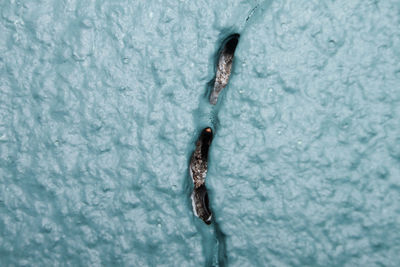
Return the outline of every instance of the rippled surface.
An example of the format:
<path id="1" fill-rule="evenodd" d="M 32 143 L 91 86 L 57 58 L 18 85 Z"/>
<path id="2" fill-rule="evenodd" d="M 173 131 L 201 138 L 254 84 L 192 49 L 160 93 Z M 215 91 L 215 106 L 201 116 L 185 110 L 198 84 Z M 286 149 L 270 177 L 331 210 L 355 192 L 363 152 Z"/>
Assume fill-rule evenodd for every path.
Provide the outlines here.
<path id="1" fill-rule="evenodd" d="M 0 254 L 3 265 L 30 265 L 39 266 L 72 265 L 196 266 L 218 262 L 218 243 L 224 235 L 226 257 L 221 264 L 232 266 L 396 266 L 400 261 L 400 33 L 400 6 L 398 1 L 164 1 L 7 1 L 0 2 Z M 214 125 L 216 133 L 210 152 L 207 186 L 217 229 L 205 225 L 192 214 L 189 198 L 188 161 L 200 130 L 207 125 Z M 221 41 L 234 31 L 241 34 L 230 83 L 219 100 L 219 106 L 211 110 L 204 96 L 207 85 L 214 75 L 215 54 Z"/>

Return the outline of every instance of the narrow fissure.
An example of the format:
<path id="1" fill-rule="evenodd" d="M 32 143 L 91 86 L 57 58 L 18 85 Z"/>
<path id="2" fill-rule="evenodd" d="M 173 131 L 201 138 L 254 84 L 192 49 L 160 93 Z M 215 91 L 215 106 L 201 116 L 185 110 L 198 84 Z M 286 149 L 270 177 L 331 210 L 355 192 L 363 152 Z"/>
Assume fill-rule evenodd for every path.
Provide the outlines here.
<path id="1" fill-rule="evenodd" d="M 212 146 L 212 139 L 219 127 L 218 113 L 220 108 L 225 89 L 228 84 L 233 65 L 234 54 L 239 41 L 240 35 L 235 33 L 225 38 L 221 43 L 220 47 L 216 54 L 215 69 L 215 76 L 206 86 L 206 93 L 200 97 L 200 103 L 199 107 L 194 113 L 194 122 L 198 125 L 198 129 L 203 129 L 195 143 L 196 147 L 189 161 L 189 175 L 193 182 L 193 186 L 187 185 L 189 202 L 193 209 L 194 215 L 200 218 L 195 218 L 194 222 L 199 233 L 201 234 L 203 251 L 206 259 L 205 266 L 226 266 L 228 261 L 226 250 L 226 235 L 222 231 L 216 220 L 215 214 L 212 210 L 212 206 L 208 197 L 206 186 L 206 177 L 208 165 L 208 156 L 209 146 Z M 211 214 L 211 222 L 207 218 L 208 214 Z M 206 137 L 211 133 L 211 137 Z M 212 227 L 207 226 L 212 223 Z"/>
<path id="2" fill-rule="evenodd" d="M 207 159 L 209 158 L 201 153 L 208 153 L 208 146 L 212 146 L 211 141 L 207 144 L 203 143 L 204 133 L 207 129 L 215 135 L 220 125 L 218 115 L 234 64 L 234 54 L 240 38 L 240 34 L 234 33 L 223 39 L 219 48 L 215 55 L 214 70 L 215 76 L 207 83 L 205 93 L 200 98 L 199 108 L 194 113 L 194 121 L 198 129 L 203 129 L 196 143 L 196 149 L 189 161 L 189 172 L 194 184 L 192 187 L 187 183 L 189 205 L 192 206 L 194 214 L 200 219 L 195 218 L 194 222 L 199 233 L 201 234 L 203 251 L 206 259 L 205 266 L 228 266 L 228 259 L 226 249 L 226 235 L 221 229 L 217 221 L 216 215 L 212 210 L 212 203 L 209 202 L 206 186 L 206 177 L 208 164 Z M 272 2 L 267 0 L 258 3 L 249 12 L 244 23 L 243 31 L 252 17 L 257 17 L 255 12 L 261 12 Z M 203 214 L 211 214 L 212 218 L 210 222 Z M 196 159 L 203 159 L 197 162 Z M 203 145 L 207 145 L 205 150 Z M 208 226 L 211 222 L 212 227 Z M 207 162 L 204 166 L 204 160 Z"/>
<path id="3" fill-rule="evenodd" d="M 212 127 L 214 134 L 218 131 L 219 125 L 219 120 L 218 115 L 223 97 L 232 71 L 233 65 L 234 54 L 240 38 L 240 34 L 234 33 L 227 36 L 222 42 L 215 56 L 215 60 L 214 64 L 215 68 L 215 76 L 207 84 L 205 94 L 201 97 L 199 107 L 195 113 L 195 123 L 200 127 Z M 199 220 L 196 220 L 196 227 L 201 234 L 203 240 L 202 244 L 206 259 L 205 266 L 227 266 L 228 260 L 226 249 L 226 235 L 221 229 L 216 220 L 216 216 L 214 212 L 210 211 L 213 216 L 213 227 L 211 229 Z M 272 2 L 267 0 L 256 4 L 250 11 L 244 23 L 243 31 L 257 11 L 261 10 L 261 12 Z M 209 210 L 210 206 L 207 194 L 203 204 Z"/>

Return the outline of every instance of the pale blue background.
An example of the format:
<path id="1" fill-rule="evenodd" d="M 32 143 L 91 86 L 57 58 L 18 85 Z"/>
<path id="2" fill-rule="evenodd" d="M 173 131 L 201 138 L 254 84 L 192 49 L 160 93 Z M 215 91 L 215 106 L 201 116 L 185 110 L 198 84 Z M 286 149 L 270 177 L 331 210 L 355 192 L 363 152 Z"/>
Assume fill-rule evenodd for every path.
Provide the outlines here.
<path id="1" fill-rule="evenodd" d="M 2 0 L 0 5 L 0 266 L 196 266 L 218 262 L 232 266 L 399 266 L 400 260 L 400 2 L 396 0 L 366 1 L 349 0 L 325 1 L 192 1 L 186 0 L 154 1 Z M 207 182 L 211 206 L 219 227 L 207 226 L 193 216 L 189 200 L 188 161 L 200 130 L 207 125 L 217 127 L 216 135 L 211 148 Z M 232 32 L 239 32 L 241 37 L 236 53 L 233 74 L 217 108 L 211 109 L 203 98 L 208 82 L 213 78 L 215 54 L 222 39 Z"/>

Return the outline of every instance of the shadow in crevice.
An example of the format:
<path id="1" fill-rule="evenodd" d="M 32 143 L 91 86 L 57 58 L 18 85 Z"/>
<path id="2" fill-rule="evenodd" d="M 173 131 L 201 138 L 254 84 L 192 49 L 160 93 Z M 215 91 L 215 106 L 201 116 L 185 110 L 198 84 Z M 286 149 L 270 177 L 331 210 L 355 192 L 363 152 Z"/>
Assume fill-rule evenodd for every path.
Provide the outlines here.
<path id="1" fill-rule="evenodd" d="M 227 266 L 226 245 L 225 234 L 221 230 L 218 224 L 215 219 L 215 214 L 213 212 L 213 217 L 212 224 L 210 225 L 205 224 L 201 219 L 195 216 L 193 212 L 191 212 L 192 216 L 192 221 L 201 237 L 201 241 L 202 249 L 205 260 L 204 266 L 208 267 L 213 266 Z M 194 210 L 191 202 L 191 195 L 193 191 L 193 186 L 192 179 L 189 174 L 189 170 L 187 167 L 187 172 L 183 186 L 186 197 L 186 205 L 189 210 Z M 187 162 L 188 167 L 190 163 L 191 153 L 189 159 Z M 195 138 L 193 138 L 192 143 L 195 144 Z M 212 210 L 211 206 L 208 207 Z"/>
<path id="2" fill-rule="evenodd" d="M 217 222 L 216 221 L 215 214 L 212 210 L 212 205 L 208 205 L 213 215 L 212 224 L 210 225 L 205 224 L 202 220 L 194 215 L 192 201 L 191 197 L 194 187 L 192 179 L 189 173 L 190 161 L 193 151 L 186 156 L 188 156 L 186 172 L 183 187 L 186 197 L 186 206 L 191 212 L 193 223 L 201 237 L 201 241 L 202 249 L 205 260 L 204 266 L 227 266 L 226 245 L 225 235 L 221 230 Z M 201 126 L 195 133 L 191 141 L 191 145 L 194 149 L 197 137 L 200 133 L 200 129 L 202 129 L 203 124 L 208 124 L 211 122 L 213 128 L 218 129 L 218 119 L 213 109 L 207 109 L 206 113 L 198 111 L 198 113 L 194 116 L 203 119 L 197 123 Z M 209 108 L 210 105 L 206 105 L 202 107 Z"/>
<path id="3" fill-rule="evenodd" d="M 224 66 L 228 66 L 232 75 L 235 68 L 235 60 L 230 61 L 229 55 L 233 55 L 238 44 L 240 36 L 238 29 L 230 28 L 222 29 L 218 43 L 219 47 L 213 56 L 213 77 L 206 85 L 205 92 L 199 96 L 199 107 L 194 111 L 193 116 L 194 124 L 199 132 L 206 127 L 212 127 L 215 137 L 220 126 L 218 114 L 225 95 L 225 91 L 229 88 L 229 84 L 225 83 L 224 79 L 219 79 L 216 92 L 217 100 L 215 106 L 210 103 L 210 96 L 214 89 L 215 81 L 221 54 L 224 52 L 224 56 L 227 56 L 228 60 L 224 58 L 221 62 L 226 62 Z M 202 239 L 202 247 L 205 259 L 205 266 L 227 266 L 228 262 L 226 240 L 226 235 L 221 229 L 216 219 L 216 214 L 212 212 L 213 216 L 212 222 L 212 226 L 205 224 L 201 219 L 197 218 L 193 215 L 193 222 Z M 246 28 L 261 18 L 272 2 L 271 0 L 259 0 L 256 4 L 249 12 L 244 23 L 241 28 L 241 33 L 245 33 Z M 185 186 L 185 190 L 188 200 L 187 205 L 192 210 L 191 195 L 194 185 L 190 183 L 191 177 L 187 171 Z M 187 165 L 187 167 L 190 163 L 190 157 Z M 193 145 L 196 140 L 192 140 Z M 231 61 L 232 65 L 228 65 Z M 195 136 L 199 136 L 197 132 Z M 210 66 L 209 71 L 212 71 Z"/>
<path id="4" fill-rule="evenodd" d="M 224 37 L 218 38 L 220 39 L 219 43 L 219 47 L 213 57 L 213 77 L 206 85 L 205 95 L 207 99 L 210 99 L 211 93 L 213 92 L 215 84 L 216 76 L 220 62 L 221 55 L 224 53 L 225 55 L 230 54 L 234 57 L 234 54 L 240 38 L 240 34 L 236 32 L 232 31 L 232 29 L 227 29 L 222 32 Z M 233 60 L 232 68 L 229 73 L 232 73 L 234 69 L 234 62 Z M 221 91 L 226 91 L 228 89 L 224 89 Z M 217 103 L 222 101 L 220 99 Z M 221 98 L 221 96 L 217 97 Z"/>
<path id="5" fill-rule="evenodd" d="M 220 123 L 218 115 L 225 93 L 221 92 L 215 105 L 210 104 L 210 95 L 214 87 L 215 79 L 220 57 L 222 52 L 229 55 L 233 55 L 241 35 L 231 29 L 225 29 L 221 34 L 219 49 L 217 51 L 214 55 L 214 76 L 206 85 L 206 89 L 205 93 L 199 96 L 199 106 L 193 113 L 193 122 L 196 127 L 196 132 L 191 141 L 191 145 L 195 150 L 195 139 L 205 127 L 212 127 L 215 136 L 216 136 Z M 212 211 L 213 217 L 212 222 L 212 226 L 207 225 L 193 214 L 193 222 L 198 232 L 201 236 L 202 249 L 205 257 L 205 266 L 227 266 L 228 260 L 226 250 L 226 237 L 216 220 L 216 214 Z M 191 210 L 193 210 L 191 197 L 193 190 L 193 182 L 187 168 L 187 173 L 185 176 L 184 189 L 187 196 L 187 207 Z M 187 165 L 190 169 L 190 161 L 192 154 L 189 154 Z M 234 67 L 232 64 L 231 73 Z"/>

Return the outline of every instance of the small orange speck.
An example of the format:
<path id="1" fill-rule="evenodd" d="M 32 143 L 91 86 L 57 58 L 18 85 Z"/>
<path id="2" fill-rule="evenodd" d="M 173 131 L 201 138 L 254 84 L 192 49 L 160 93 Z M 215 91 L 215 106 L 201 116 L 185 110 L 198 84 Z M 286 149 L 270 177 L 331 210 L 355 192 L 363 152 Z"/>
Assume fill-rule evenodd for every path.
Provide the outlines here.
<path id="1" fill-rule="evenodd" d="M 206 128 L 206 132 L 210 132 L 209 133 L 211 132 L 211 128 Z"/>

